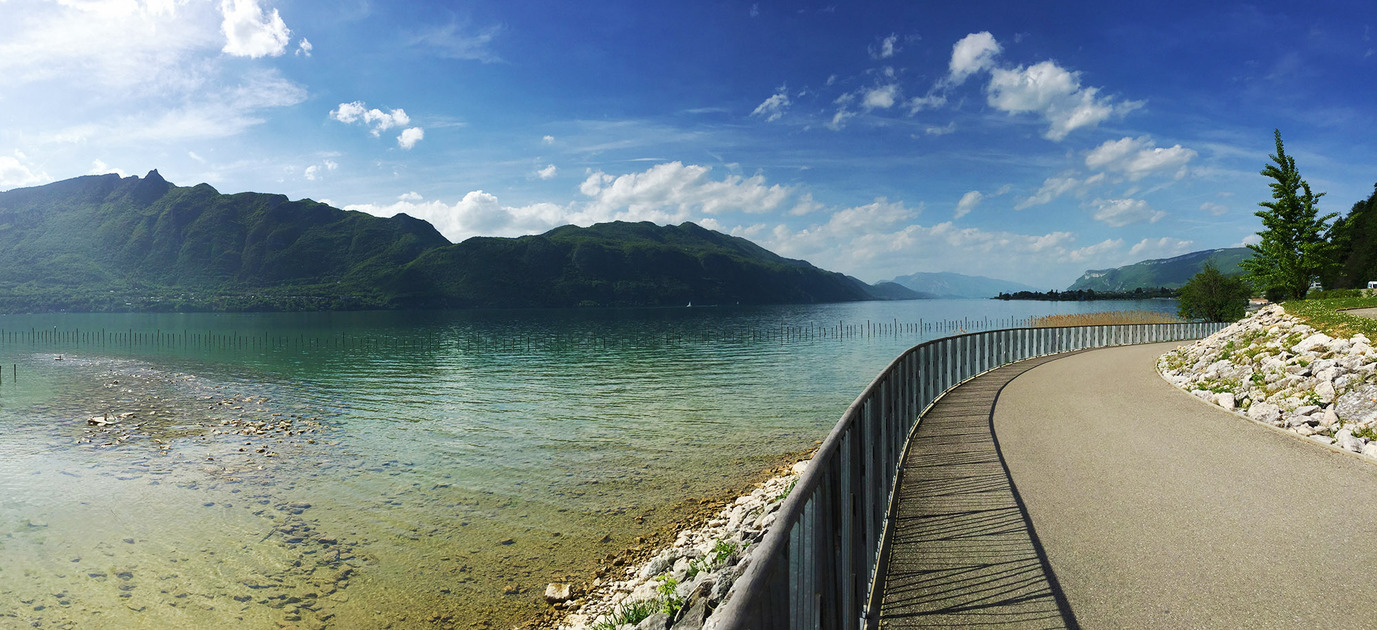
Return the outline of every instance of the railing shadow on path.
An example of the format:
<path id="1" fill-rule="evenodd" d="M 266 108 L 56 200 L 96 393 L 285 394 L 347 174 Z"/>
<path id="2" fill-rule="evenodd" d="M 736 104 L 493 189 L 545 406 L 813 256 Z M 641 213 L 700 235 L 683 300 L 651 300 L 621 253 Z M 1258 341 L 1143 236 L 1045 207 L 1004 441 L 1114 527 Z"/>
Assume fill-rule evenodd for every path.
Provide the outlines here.
<path id="1" fill-rule="evenodd" d="M 1079 628 L 1056 580 L 1001 457 L 992 422 L 994 406 L 1003 387 L 1019 375 L 1058 356 L 1030 360 L 1002 367 L 961 385 L 936 403 L 925 415 L 911 441 L 898 494 L 891 549 L 879 579 L 884 588 L 879 613 L 879 628 L 993 627 Z"/>

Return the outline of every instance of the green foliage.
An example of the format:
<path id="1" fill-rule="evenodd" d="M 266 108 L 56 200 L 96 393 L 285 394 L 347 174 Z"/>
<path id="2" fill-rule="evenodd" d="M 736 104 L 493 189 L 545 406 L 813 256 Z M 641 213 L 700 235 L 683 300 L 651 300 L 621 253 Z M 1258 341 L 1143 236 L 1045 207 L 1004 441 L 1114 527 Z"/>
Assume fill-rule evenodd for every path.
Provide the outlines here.
<path id="1" fill-rule="evenodd" d="M 678 582 L 672 577 L 667 575 L 663 576 L 662 583 L 656 588 L 656 592 L 659 594 L 660 610 L 670 617 L 673 618 L 684 605 L 685 599 L 676 593 Z"/>
<path id="2" fill-rule="evenodd" d="M 1248 286 L 1241 278 L 1223 275 L 1211 262 L 1206 262 L 1201 271 L 1191 278 L 1178 292 L 1178 315 L 1184 319 L 1202 319 L 1214 322 L 1237 321 L 1245 314 L 1250 293 Z"/>
<path id="3" fill-rule="evenodd" d="M 1377 280 L 1377 188 L 1373 194 L 1353 205 L 1348 215 L 1339 219 L 1331 226 L 1327 237 L 1332 247 L 1331 254 L 1333 263 L 1321 273 L 1325 286 L 1346 289 L 1365 288 L 1369 281 Z"/>
<path id="4" fill-rule="evenodd" d="M 591 627 L 595 630 L 615 630 L 624 624 L 637 624 L 662 609 L 662 603 L 658 600 L 639 600 L 621 604 L 615 612 Z"/>
<path id="5" fill-rule="evenodd" d="M 1276 154 L 1270 156 L 1274 163 L 1266 166 L 1260 173 L 1274 180 L 1270 185 L 1273 200 L 1258 204 L 1265 209 L 1255 212 L 1262 219 L 1263 230 L 1258 233 L 1262 240 L 1257 244 L 1248 246 L 1255 254 L 1241 264 L 1258 287 L 1293 300 L 1304 299 L 1310 285 L 1326 265 L 1329 244 L 1324 238 L 1328 221 L 1338 215 L 1318 216 L 1316 201 L 1326 193 L 1313 194 L 1309 185 L 1300 175 L 1293 158 L 1285 153 L 1280 132 L 1275 130 Z"/>
<path id="6" fill-rule="evenodd" d="M 1362 308 L 1377 308 L 1377 297 L 1362 297 L 1321 300 L 1306 300 L 1287 302 L 1282 305 L 1287 313 L 1295 316 L 1317 330 L 1333 337 L 1350 337 L 1355 334 L 1362 333 L 1370 339 L 1377 339 L 1377 320 L 1349 314 L 1343 310 Z M 1294 341 L 1287 345 L 1294 345 Z"/>

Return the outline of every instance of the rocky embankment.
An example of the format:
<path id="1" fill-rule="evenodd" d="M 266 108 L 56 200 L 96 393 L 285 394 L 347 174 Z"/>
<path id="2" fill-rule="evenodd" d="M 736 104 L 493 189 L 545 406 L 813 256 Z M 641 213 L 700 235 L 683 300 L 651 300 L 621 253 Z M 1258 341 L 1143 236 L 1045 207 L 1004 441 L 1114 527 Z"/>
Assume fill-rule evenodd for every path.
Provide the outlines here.
<path id="1" fill-rule="evenodd" d="M 736 579 L 753 559 L 753 552 L 773 523 L 780 507 L 809 462 L 803 461 L 794 465 L 789 473 L 768 480 L 727 506 L 703 527 L 680 532 L 674 545 L 660 551 L 642 565 L 625 568 L 623 575 L 602 577 L 577 611 L 568 614 L 558 628 L 562 630 L 678 630 L 702 628 Z M 572 588 L 565 584 L 550 584 L 545 597 L 555 606 L 570 598 Z"/>
<path id="2" fill-rule="evenodd" d="M 1161 356 L 1157 367 L 1166 380 L 1198 397 L 1262 423 L 1289 430 L 1312 440 L 1377 458 L 1377 360 L 1377 351 L 1361 333 L 1350 338 L 1331 338 L 1287 314 L 1280 306 L 1269 306 L 1211 336 Z"/>

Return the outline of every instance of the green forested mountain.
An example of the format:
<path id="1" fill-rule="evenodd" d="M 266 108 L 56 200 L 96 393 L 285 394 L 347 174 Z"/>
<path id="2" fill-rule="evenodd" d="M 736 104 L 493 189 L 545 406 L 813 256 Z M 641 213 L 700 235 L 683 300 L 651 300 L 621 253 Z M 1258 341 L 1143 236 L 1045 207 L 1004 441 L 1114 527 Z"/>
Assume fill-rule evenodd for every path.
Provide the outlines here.
<path id="1" fill-rule="evenodd" d="M 1213 261 L 1216 267 L 1226 275 L 1235 275 L 1243 272 L 1238 262 L 1252 255 L 1251 250 L 1244 248 L 1225 248 L 1194 252 L 1171 258 L 1146 260 L 1127 266 L 1098 270 L 1089 270 L 1070 286 L 1067 291 L 1087 290 L 1117 292 L 1130 292 L 1136 289 L 1179 288 L 1202 268 L 1206 261 Z"/>
<path id="2" fill-rule="evenodd" d="M 1337 220 L 1330 228 L 1328 239 L 1332 247 L 1334 265 L 1322 273 L 1322 282 L 1327 289 L 1365 288 L 1369 281 L 1377 280 L 1377 189 L 1373 194 L 1368 199 L 1355 203 L 1348 215 Z"/>
<path id="3" fill-rule="evenodd" d="M 903 286 L 920 293 L 947 298 L 991 298 L 1003 293 L 1012 293 L 1020 291 L 1037 291 L 1034 287 L 1015 282 L 996 279 L 980 276 L 973 276 L 949 272 L 920 272 L 895 278 L 892 282 Z"/>
<path id="4" fill-rule="evenodd" d="M 209 185 L 174 187 L 153 170 L 146 177 L 90 176 L 0 193 L 0 312 L 60 310 L 297 310 L 418 307 L 513 307 L 821 302 L 882 298 L 863 282 L 774 254 L 746 240 L 707 230 L 691 223 L 666 228 L 647 223 L 610 223 L 584 228 L 566 226 L 538 236 L 514 238 L 475 238 L 453 245 L 427 222 L 401 215 L 385 219 L 308 200 L 292 201 L 281 195 L 250 193 L 222 195 Z"/>

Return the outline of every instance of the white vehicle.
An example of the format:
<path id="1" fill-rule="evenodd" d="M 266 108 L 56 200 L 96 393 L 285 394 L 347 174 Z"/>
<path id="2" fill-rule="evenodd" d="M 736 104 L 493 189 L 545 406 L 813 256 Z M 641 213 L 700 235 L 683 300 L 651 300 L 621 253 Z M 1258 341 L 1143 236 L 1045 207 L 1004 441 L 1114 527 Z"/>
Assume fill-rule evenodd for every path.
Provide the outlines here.
<path id="1" fill-rule="evenodd" d="M 1370 289 L 1377 289 L 1377 281 L 1369 281 L 1367 284 L 1367 288 Z"/>

